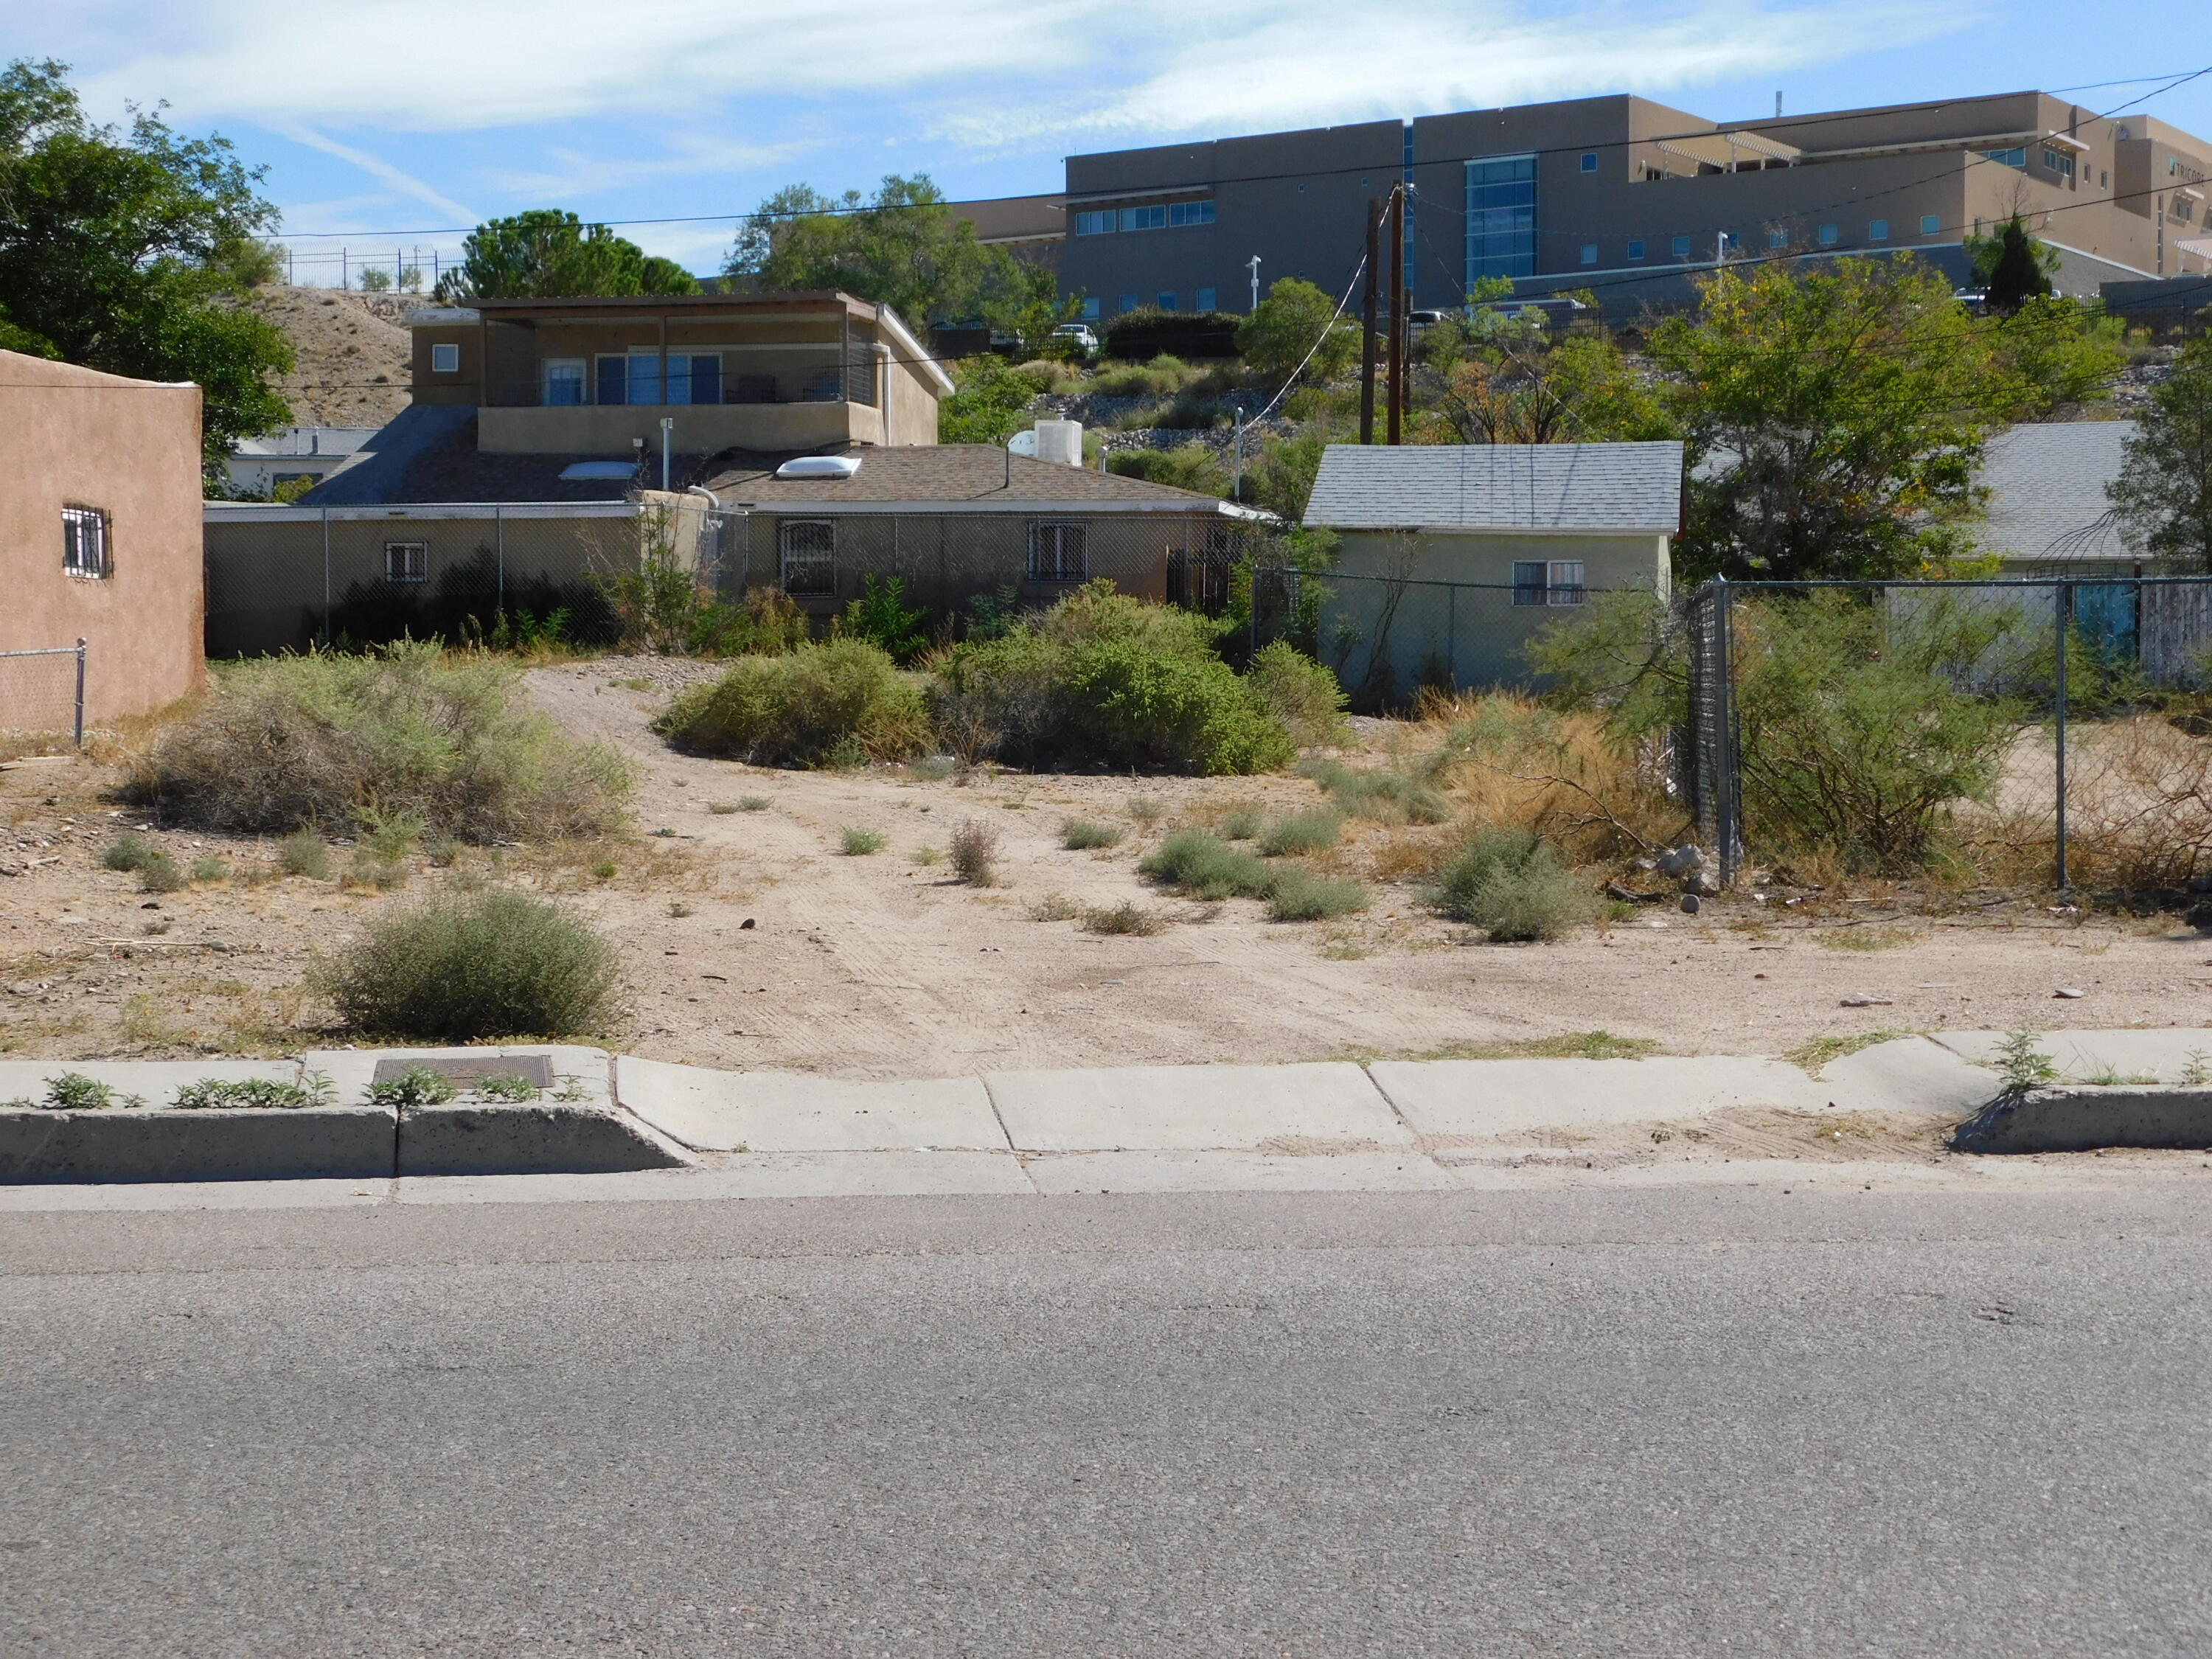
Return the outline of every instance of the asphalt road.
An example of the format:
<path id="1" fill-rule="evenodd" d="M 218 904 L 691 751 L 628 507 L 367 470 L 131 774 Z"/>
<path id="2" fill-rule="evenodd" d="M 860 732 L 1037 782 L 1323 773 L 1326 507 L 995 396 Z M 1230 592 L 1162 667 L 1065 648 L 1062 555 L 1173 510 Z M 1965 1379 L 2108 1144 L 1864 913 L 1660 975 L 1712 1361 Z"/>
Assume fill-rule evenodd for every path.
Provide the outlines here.
<path id="1" fill-rule="evenodd" d="M 2040 1195 L 1810 1196 L 1773 1190 L 484 1206 L 230 1213 L 0 1216 L 0 1653 L 26 1655 L 1229 1656 L 2183 1655 L 2211 1650 L 2212 1210 L 2192 1183 Z"/>

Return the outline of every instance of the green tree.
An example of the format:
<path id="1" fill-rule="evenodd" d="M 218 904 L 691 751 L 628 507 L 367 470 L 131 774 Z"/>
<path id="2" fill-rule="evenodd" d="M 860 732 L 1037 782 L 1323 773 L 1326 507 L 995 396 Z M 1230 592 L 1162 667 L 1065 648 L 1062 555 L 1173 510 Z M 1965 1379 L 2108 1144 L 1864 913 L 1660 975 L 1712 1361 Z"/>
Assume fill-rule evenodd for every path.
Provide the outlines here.
<path id="1" fill-rule="evenodd" d="M 586 225 L 574 214 L 562 210 L 533 210 L 482 224 L 465 240 L 463 262 L 440 280 L 437 297 L 448 303 L 493 298 L 540 298 L 690 294 L 698 292 L 697 280 L 674 261 L 645 254 L 642 249 L 602 225 Z"/>
<path id="2" fill-rule="evenodd" d="M 2015 312 L 1984 325 L 1994 330 L 1998 350 L 2017 384 L 2011 418 L 2026 421 L 2048 420 L 2063 407 L 2103 396 L 2126 362 L 2124 322 L 2103 313 L 2101 303 L 2048 295 L 2026 299 Z"/>
<path id="3" fill-rule="evenodd" d="M 1685 575 L 1780 579 L 1901 577 L 1956 556 L 1965 545 L 1960 523 L 1976 503 L 1973 475 L 1988 429 L 2010 416 L 2023 392 L 1992 331 L 1957 304 L 1942 273 L 1903 257 L 1838 261 L 1801 274 L 1772 264 L 1744 274 L 1725 270 L 1705 282 L 1698 316 L 1668 318 L 1651 332 L 1650 354 L 1672 381 L 1666 392 L 1690 449 L 1691 518 L 1677 560 Z"/>
<path id="4" fill-rule="evenodd" d="M 1046 357 L 1052 346 L 1054 329 L 1081 316 L 1082 294 L 1061 294 L 1055 272 L 1039 264 L 1018 258 L 1002 248 L 986 249 L 987 260 L 977 306 L 982 320 L 996 333 L 1012 337 L 1024 361 Z"/>
<path id="5" fill-rule="evenodd" d="M 2134 434 L 2125 441 L 2122 471 L 2106 489 L 2127 541 L 2144 553 L 2188 574 L 2212 574 L 2212 336 L 2200 335 L 2185 346 L 2168 378 L 2154 390 Z"/>
<path id="6" fill-rule="evenodd" d="M 1001 357 L 988 355 L 969 360 L 954 369 L 957 389 L 953 395 L 939 401 L 939 435 L 940 442 L 1002 444 L 1024 424 L 1036 391 Z"/>
<path id="7" fill-rule="evenodd" d="M 919 321 L 976 315 L 993 262 L 975 239 L 973 224 L 959 217 L 927 174 L 885 176 L 872 199 L 851 191 L 833 200 L 803 185 L 789 186 L 769 198 L 739 234 L 726 266 L 726 272 L 770 290 L 841 290 L 862 299 L 888 304 L 902 317 Z"/>
<path id="8" fill-rule="evenodd" d="M 1986 307 L 1993 314 L 2009 317 L 2028 301 L 2052 294 L 2051 273 L 2060 259 L 2057 251 L 2033 239 L 2021 214 L 2014 212 L 1999 225 L 1992 235 L 1966 237 L 1966 248 L 1972 261 L 1976 283 L 1984 292 Z"/>
<path id="9" fill-rule="evenodd" d="M 291 411 L 268 379 L 293 367 L 293 350 L 282 331 L 253 308 L 238 303 L 269 270 L 263 235 L 276 224 L 276 210 L 256 193 L 262 172 L 241 166 L 225 139 L 181 137 L 155 114 L 133 110 L 127 131 L 88 120 L 63 64 L 16 59 L 0 73 L 0 346 L 137 379 L 198 382 L 203 389 L 203 449 L 212 464 L 237 440 L 286 424 Z"/>
<path id="10" fill-rule="evenodd" d="M 1359 357 L 1359 327 L 1349 319 L 1339 316 L 1336 301 L 1318 287 L 1297 277 L 1279 278 L 1237 331 L 1237 347 L 1247 367 L 1267 379 L 1287 379 L 1312 352 L 1310 374 L 1320 384 L 1340 378 Z"/>
<path id="11" fill-rule="evenodd" d="M 1540 329 L 1501 331 L 1466 343 L 1450 364 L 1436 407 L 1448 425 L 1442 441 L 1465 443 L 1531 443 L 1646 441 L 1676 436 L 1676 420 L 1657 392 L 1634 370 L 1609 335 L 1572 335 L 1553 343 Z"/>

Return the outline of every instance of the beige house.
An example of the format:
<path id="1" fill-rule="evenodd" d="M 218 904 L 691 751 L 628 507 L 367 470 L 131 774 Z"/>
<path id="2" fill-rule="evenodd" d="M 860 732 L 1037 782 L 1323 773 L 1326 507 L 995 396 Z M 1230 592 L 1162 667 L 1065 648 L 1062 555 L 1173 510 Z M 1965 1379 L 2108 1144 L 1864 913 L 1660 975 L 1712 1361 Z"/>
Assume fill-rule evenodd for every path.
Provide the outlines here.
<path id="1" fill-rule="evenodd" d="M 1370 705 L 1401 702 L 1422 687 L 1468 688 L 1527 682 L 1532 676 L 1524 647 L 1536 631 L 1601 592 L 1631 590 L 1665 597 L 1670 584 L 1670 540 L 1680 529 L 1684 453 L 1679 442 L 1527 446 L 1328 447 L 1304 520 L 1340 535 L 1337 566 L 1323 579 L 1318 648 L 1358 700 Z"/>
<path id="2" fill-rule="evenodd" d="M 0 653 L 58 650 L 86 641 L 85 718 L 89 724 L 152 713 L 198 689 L 202 683 L 201 390 L 197 385 L 141 381 L 0 350 Z M 0 664 L 0 728 L 67 730 L 74 716 L 76 664 L 69 658 L 6 656 Z"/>
<path id="3" fill-rule="evenodd" d="M 829 292 L 726 295 L 483 300 L 465 307 L 424 307 L 404 314 L 413 337 L 412 399 L 415 406 L 473 408 L 476 449 L 485 454 L 658 459 L 665 441 L 677 455 L 703 456 L 733 448 L 785 453 L 855 443 L 889 447 L 935 443 L 938 400 L 954 390 L 950 378 L 890 307 Z"/>

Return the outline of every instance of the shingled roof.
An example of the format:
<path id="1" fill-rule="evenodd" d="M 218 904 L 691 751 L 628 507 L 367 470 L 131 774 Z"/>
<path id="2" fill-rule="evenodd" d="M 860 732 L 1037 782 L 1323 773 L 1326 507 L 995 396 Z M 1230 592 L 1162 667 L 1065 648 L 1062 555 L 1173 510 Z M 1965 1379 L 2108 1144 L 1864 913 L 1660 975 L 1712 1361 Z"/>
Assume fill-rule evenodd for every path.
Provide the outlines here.
<path id="1" fill-rule="evenodd" d="M 1326 450 L 1305 515 L 1307 523 L 1340 530 L 1376 529 L 1674 533 L 1680 526 L 1684 450 L 1678 441 L 1594 444 L 1389 447 L 1331 444 Z"/>
<path id="2" fill-rule="evenodd" d="M 812 511 L 902 509 L 948 511 L 1073 509 L 1115 513 L 1197 513 L 1242 517 L 1257 516 L 1219 498 L 1132 477 L 1011 454 L 997 447 L 981 443 L 886 447 L 855 446 L 837 452 L 860 459 L 859 470 L 849 478 L 778 478 L 775 468 L 790 456 L 732 453 L 714 459 L 705 470 L 704 484 L 727 505 L 746 504 L 769 510 L 787 504 Z"/>
<path id="3" fill-rule="evenodd" d="M 2125 558 L 2118 532 L 2110 528 L 2111 505 L 2104 489 L 2121 471 L 2125 441 L 2136 430 L 2132 421 L 2023 424 L 1990 438 L 1978 481 L 1990 491 L 1985 520 L 1972 528 L 1980 549 L 2013 562 L 2063 563 L 2069 558 Z"/>

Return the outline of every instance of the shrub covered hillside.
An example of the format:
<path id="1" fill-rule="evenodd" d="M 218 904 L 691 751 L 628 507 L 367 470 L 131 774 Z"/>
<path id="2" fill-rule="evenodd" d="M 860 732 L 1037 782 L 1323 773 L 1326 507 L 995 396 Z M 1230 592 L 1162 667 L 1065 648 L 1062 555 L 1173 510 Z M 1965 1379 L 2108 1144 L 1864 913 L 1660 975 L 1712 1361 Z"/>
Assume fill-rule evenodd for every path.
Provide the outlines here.
<path id="1" fill-rule="evenodd" d="M 1287 713 L 1303 726 L 1330 723 L 1341 702 L 1332 676 L 1316 665 L 1278 651 L 1258 678 L 1240 677 L 1215 653 L 1212 623 L 1194 613 L 1131 599 L 1103 581 L 1091 583 L 1042 613 L 1025 618 L 1001 638 L 958 646 L 940 664 L 934 702 L 941 731 L 956 749 L 1030 766 L 1092 764 L 1211 774 L 1247 774 L 1279 769 L 1294 759 L 1299 737 L 1285 718 Z"/>
<path id="2" fill-rule="evenodd" d="M 603 833 L 619 823 L 632 781 L 626 762 L 605 745 L 574 741 L 525 700 L 515 667 L 486 656 L 448 657 L 435 644 L 398 643 L 364 655 L 313 653 L 216 667 L 210 697 L 198 711 L 166 731 L 135 769 L 131 793 L 170 823 L 243 833 L 281 833 L 309 826 L 345 835 L 401 820 L 461 840 L 534 839 Z"/>

